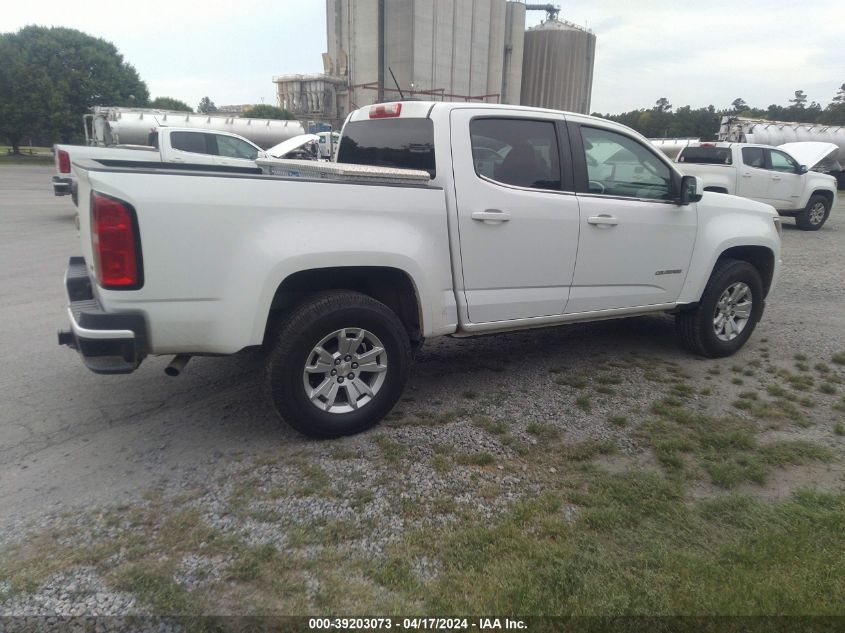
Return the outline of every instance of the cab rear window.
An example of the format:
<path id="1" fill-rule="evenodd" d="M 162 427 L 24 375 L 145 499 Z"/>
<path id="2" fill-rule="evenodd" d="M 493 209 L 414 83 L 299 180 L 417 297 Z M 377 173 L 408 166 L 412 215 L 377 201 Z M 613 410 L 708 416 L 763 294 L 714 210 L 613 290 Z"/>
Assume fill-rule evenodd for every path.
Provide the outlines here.
<path id="1" fill-rule="evenodd" d="M 718 147 L 689 147 L 684 148 L 677 161 L 683 163 L 728 165 L 732 164 L 732 154 L 730 148 Z"/>
<path id="2" fill-rule="evenodd" d="M 429 119 L 400 118 L 350 122 L 345 126 L 338 151 L 337 162 L 345 163 L 427 171 L 433 179 L 436 174 L 433 129 L 433 122 Z"/>

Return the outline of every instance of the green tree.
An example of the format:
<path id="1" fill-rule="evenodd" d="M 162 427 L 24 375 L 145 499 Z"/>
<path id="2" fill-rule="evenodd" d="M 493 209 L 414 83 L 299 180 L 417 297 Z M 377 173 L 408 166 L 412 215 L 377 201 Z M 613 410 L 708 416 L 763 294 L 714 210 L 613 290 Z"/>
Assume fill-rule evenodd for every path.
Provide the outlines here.
<path id="1" fill-rule="evenodd" d="M 193 109 L 186 103 L 177 99 L 169 97 L 158 97 L 148 103 L 148 107 L 165 110 L 178 111 L 193 112 Z"/>
<path id="2" fill-rule="evenodd" d="M 3 122 L 4 136 L 11 142 L 25 134 L 38 139 L 40 144 L 48 144 L 59 140 L 68 142 L 82 137 L 82 117 L 93 105 L 145 106 L 149 96 L 147 88 L 134 68 L 126 62 L 113 44 L 73 29 L 54 27 L 27 26 L 15 33 L 1 34 L 0 41 L 13 52 L 0 56 L 4 82 L 16 88 L 10 93 L 6 90 L 0 91 L 0 120 L 12 113 L 11 122 Z"/>
<path id="3" fill-rule="evenodd" d="M 197 112 L 206 114 L 213 113 L 217 112 L 217 108 L 213 101 L 207 96 L 204 96 L 198 105 Z"/>
<path id="4" fill-rule="evenodd" d="M 285 109 L 274 106 L 261 104 L 255 106 L 250 110 L 241 115 L 248 118 L 282 119 L 280 120 L 293 120 L 296 118 L 293 113 Z"/>
<path id="5" fill-rule="evenodd" d="M 11 38 L 0 36 L 0 85 L 0 136 L 11 145 L 13 153 L 20 153 L 20 145 L 27 141 L 32 140 L 39 145 L 50 142 L 53 132 L 59 123 L 56 119 L 56 113 L 62 106 L 57 100 L 57 93 L 52 89 L 50 79 L 42 69 L 29 67 L 22 53 Z"/>
<path id="6" fill-rule="evenodd" d="M 672 111 L 672 105 L 666 97 L 662 97 L 657 100 L 653 109 L 655 112 L 662 113 L 667 113 Z"/>
<path id="7" fill-rule="evenodd" d="M 747 110 L 748 106 L 746 102 L 741 98 L 736 98 L 731 104 L 735 112 L 741 112 Z"/>
<path id="8" fill-rule="evenodd" d="M 805 94 L 803 90 L 796 90 L 794 93 L 794 98 L 790 99 L 789 101 L 795 109 L 803 109 L 805 106 L 808 99 L 807 95 Z"/>

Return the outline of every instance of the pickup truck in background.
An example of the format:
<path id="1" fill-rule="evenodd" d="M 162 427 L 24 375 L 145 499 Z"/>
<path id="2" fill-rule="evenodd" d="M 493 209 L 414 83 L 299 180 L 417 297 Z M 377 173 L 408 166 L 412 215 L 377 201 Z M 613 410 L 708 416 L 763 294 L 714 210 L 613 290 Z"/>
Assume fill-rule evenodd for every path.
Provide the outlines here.
<path id="1" fill-rule="evenodd" d="M 766 296 L 777 280 L 780 264 L 780 219 L 771 206 L 737 197 L 703 192 L 699 177 L 685 176 L 643 137 L 623 125 L 587 116 L 525 107 L 485 104 L 404 102 L 371 106 L 352 112 L 343 128 L 334 179 L 258 174 L 219 174 L 213 165 L 192 170 L 127 163 L 78 162 L 81 256 L 71 258 L 65 277 L 70 330 L 59 333 L 59 342 L 76 349 L 89 369 L 99 373 L 130 373 L 149 355 L 175 355 L 166 373 L 178 375 L 192 355 L 229 355 L 250 347 L 265 346 L 267 383 L 275 409 L 292 427 L 314 437 L 336 437 L 361 431 L 381 421 L 401 396 L 414 352 L 428 338 L 449 335 L 458 337 L 658 313 L 674 314 L 681 343 L 695 354 L 711 357 L 731 356 L 745 344 L 763 313 Z M 385 182 L 372 180 L 383 168 Z M 357 167 L 367 180 L 354 180 Z"/>
<path id="2" fill-rule="evenodd" d="M 161 127 L 149 134 L 148 145 L 122 145 L 109 147 L 66 145 L 54 145 L 54 159 L 57 172 L 52 179 L 54 194 L 60 196 L 73 194 L 75 176 L 72 163 L 88 158 L 100 160 L 150 162 L 201 165 L 218 165 L 256 169 L 255 158 L 267 155 L 260 147 L 248 140 L 233 133 L 204 130 Z"/>
<path id="3" fill-rule="evenodd" d="M 826 143 L 793 143 L 787 148 L 741 143 L 716 142 L 692 144 L 683 148 L 675 159 L 683 173 L 701 177 L 705 191 L 733 194 L 772 205 L 780 215 L 795 217 L 798 228 L 805 230 L 817 230 L 824 226 L 836 197 L 837 183 L 834 177 L 811 170 L 840 151 L 837 145 Z"/>

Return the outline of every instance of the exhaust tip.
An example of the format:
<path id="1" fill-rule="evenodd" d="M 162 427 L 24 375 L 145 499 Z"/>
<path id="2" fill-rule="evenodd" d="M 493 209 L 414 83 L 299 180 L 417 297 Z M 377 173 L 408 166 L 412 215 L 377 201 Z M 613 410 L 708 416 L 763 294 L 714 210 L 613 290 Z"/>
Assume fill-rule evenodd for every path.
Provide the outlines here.
<path id="1" fill-rule="evenodd" d="M 176 355 L 164 370 L 166 375 L 173 377 L 178 377 L 182 372 L 187 364 L 191 360 L 191 355 Z"/>

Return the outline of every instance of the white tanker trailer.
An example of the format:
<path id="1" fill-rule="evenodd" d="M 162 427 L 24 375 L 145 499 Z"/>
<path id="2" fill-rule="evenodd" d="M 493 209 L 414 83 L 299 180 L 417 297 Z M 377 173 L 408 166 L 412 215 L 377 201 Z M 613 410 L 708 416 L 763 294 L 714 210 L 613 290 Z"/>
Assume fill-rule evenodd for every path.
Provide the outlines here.
<path id="1" fill-rule="evenodd" d="M 283 120 L 248 118 L 240 118 L 223 114 L 204 114 L 162 110 L 97 106 L 92 109 L 92 113 L 84 116 L 86 143 L 90 145 L 102 146 L 123 145 L 148 145 L 150 133 L 160 127 L 172 127 L 204 129 L 234 133 L 251 141 L 263 149 L 267 149 L 296 136 L 303 135 L 305 131 L 301 123 L 295 120 Z"/>

